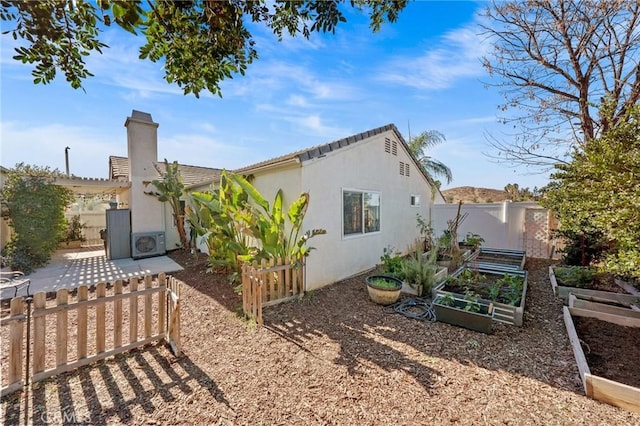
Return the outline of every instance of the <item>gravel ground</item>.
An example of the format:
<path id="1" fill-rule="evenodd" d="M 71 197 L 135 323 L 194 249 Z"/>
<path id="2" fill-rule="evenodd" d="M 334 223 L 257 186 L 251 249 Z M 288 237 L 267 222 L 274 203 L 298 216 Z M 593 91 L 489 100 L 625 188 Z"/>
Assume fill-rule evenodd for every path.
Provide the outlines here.
<path id="1" fill-rule="evenodd" d="M 177 358 L 161 343 L 88 366 L 35 385 L 33 391 L 16 393 L 2 400 L 2 420 L 4 424 L 52 424 L 83 422 L 90 424 L 117 424 L 324 425 L 443 424 L 640 425 L 640 415 L 585 398 L 562 318 L 561 303 L 552 297 L 547 261 L 528 261 L 529 286 L 523 328 L 497 324 L 491 336 L 440 323 L 428 323 L 404 317 L 368 301 L 363 275 L 308 293 L 302 300 L 265 308 L 265 327 L 260 328 L 240 318 L 241 300 L 221 275 L 205 273 L 206 261 L 176 251 L 170 255 L 186 269 L 174 275 L 183 281 L 182 332 L 183 355 Z"/>

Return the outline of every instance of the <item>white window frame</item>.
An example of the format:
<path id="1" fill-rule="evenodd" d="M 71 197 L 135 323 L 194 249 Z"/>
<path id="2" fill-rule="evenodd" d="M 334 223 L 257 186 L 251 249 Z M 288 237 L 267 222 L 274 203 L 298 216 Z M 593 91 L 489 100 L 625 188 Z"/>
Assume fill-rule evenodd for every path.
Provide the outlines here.
<path id="1" fill-rule="evenodd" d="M 421 198 L 419 194 L 411 194 L 410 197 L 410 206 L 413 207 L 420 207 L 420 198 Z M 415 204 L 414 202 L 415 200 Z"/>
<path id="2" fill-rule="evenodd" d="M 341 231 L 342 239 L 348 239 L 365 237 L 378 234 L 381 232 L 382 226 L 382 214 L 381 210 L 382 202 L 382 196 L 380 191 L 352 188 L 341 188 L 341 208 L 340 212 L 341 216 Z M 365 194 L 365 193 L 372 194 L 377 194 L 380 201 L 379 224 L 377 231 L 365 232 L 364 228 L 365 220 L 364 197 L 362 197 L 362 229 L 361 233 L 344 234 L 345 219 L 344 210 L 344 196 L 345 192 L 351 192 Z"/>

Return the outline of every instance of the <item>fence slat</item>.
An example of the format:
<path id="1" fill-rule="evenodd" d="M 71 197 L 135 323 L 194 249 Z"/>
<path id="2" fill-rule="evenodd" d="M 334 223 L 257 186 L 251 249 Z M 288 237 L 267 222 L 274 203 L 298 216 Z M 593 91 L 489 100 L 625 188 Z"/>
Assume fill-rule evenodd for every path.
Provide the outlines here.
<path id="1" fill-rule="evenodd" d="M 152 334 L 152 310 L 153 304 L 152 293 L 145 294 L 144 329 L 144 335 L 145 339 L 150 337 Z M 145 284 L 145 288 L 147 289 L 151 288 L 153 283 L 151 274 L 144 277 Z"/>
<path id="2" fill-rule="evenodd" d="M 138 298 L 136 293 L 138 286 L 138 278 L 130 278 L 129 289 L 131 296 L 129 300 L 129 318 L 130 322 L 129 333 L 129 342 L 132 343 L 136 341 L 138 332 L 137 328 L 138 306 L 137 300 Z"/>
<path id="3" fill-rule="evenodd" d="M 47 306 L 46 293 L 40 292 L 34 296 L 32 313 L 33 321 L 33 363 L 26 367 L 30 378 L 24 379 L 24 355 L 25 339 L 24 333 L 26 320 L 24 297 L 13 298 L 10 305 L 10 314 L 2 319 L 2 326 L 8 326 L 7 341 L 8 349 L 6 375 L 8 383 L 3 383 L 0 395 L 5 396 L 23 387 L 25 383 L 35 382 L 147 344 L 162 339 L 168 339 L 174 353 L 179 356 L 181 347 L 180 326 L 180 281 L 164 274 L 158 274 L 158 287 L 150 275 L 145 277 L 145 289 L 138 290 L 140 282 L 137 278 L 131 280 L 130 293 L 123 293 L 123 282 L 118 280 L 114 285 L 114 295 L 106 297 L 106 283 L 101 283 L 96 286 L 95 297 L 89 300 L 87 285 L 78 288 L 76 301 L 69 303 L 69 289 L 60 289 L 56 294 L 56 299 Z M 95 355 L 88 354 L 88 310 L 89 306 L 96 306 L 96 344 Z M 69 327 L 69 310 L 76 310 L 77 325 L 77 359 L 69 361 L 70 332 Z M 114 325 L 113 348 L 106 350 L 106 304 L 114 302 Z M 122 311 L 124 298 L 129 298 L 133 315 L 129 315 L 132 342 L 122 345 L 124 320 Z M 145 295 L 145 337 L 138 340 L 137 326 L 138 316 L 138 298 Z M 46 333 L 47 317 L 56 315 L 55 342 L 48 342 Z M 153 311 L 154 293 L 158 293 L 158 333 L 154 335 Z M 55 366 L 48 366 L 46 357 L 48 344 L 55 345 Z M 167 302 L 170 310 L 170 339 L 167 328 Z"/>
<path id="4" fill-rule="evenodd" d="M 119 348 L 122 344 L 122 330 L 123 318 L 122 299 L 115 299 L 114 302 L 114 348 Z M 122 280 L 117 280 L 114 285 L 114 294 L 118 295 L 122 294 L 123 289 L 123 285 Z"/>
<path id="5" fill-rule="evenodd" d="M 158 333 L 164 333 L 166 329 L 166 306 L 167 302 L 166 297 L 166 291 L 167 290 L 163 289 L 158 292 Z M 158 276 L 158 282 L 160 287 L 166 287 L 167 279 L 165 273 L 160 273 Z"/>
<path id="6" fill-rule="evenodd" d="M 79 306 L 77 312 L 77 349 L 78 359 L 86 358 L 87 354 L 87 337 L 88 323 L 87 306 Z M 88 290 L 87 286 L 79 286 L 77 294 L 77 298 L 78 302 L 86 301 L 88 298 Z"/>
<path id="7" fill-rule="evenodd" d="M 46 316 L 35 316 L 36 312 L 46 309 L 46 293 L 40 292 L 35 294 L 33 302 L 34 310 L 34 333 L 33 356 L 33 371 L 34 375 L 45 370 L 45 348 Z"/>
<path id="8" fill-rule="evenodd" d="M 10 325 L 10 330 L 9 345 L 10 343 L 9 359 L 8 384 L 10 385 L 21 382 L 22 373 L 24 321 L 13 321 Z M 10 305 L 10 315 L 13 316 L 21 315 L 24 310 L 24 300 L 22 297 L 12 298 Z"/>
<path id="9" fill-rule="evenodd" d="M 105 343 L 106 315 L 106 303 L 102 303 L 96 306 L 96 349 L 98 354 L 104 352 L 106 347 Z M 96 299 L 101 299 L 105 298 L 106 294 L 106 283 L 99 283 L 96 287 Z"/>
<path id="10" fill-rule="evenodd" d="M 180 337 L 180 286 L 179 281 L 172 277 L 170 280 L 170 285 L 168 291 L 170 292 L 169 303 L 169 329 L 168 331 L 169 343 L 176 357 L 180 355 L 181 342 Z"/>
<path id="11" fill-rule="evenodd" d="M 66 309 L 56 313 L 56 364 L 58 367 L 67 363 L 67 352 L 68 344 L 67 340 L 68 330 L 68 314 Z M 64 288 L 57 291 L 56 301 L 57 305 L 67 305 L 68 301 L 68 289 Z"/>
<path id="12" fill-rule="evenodd" d="M 287 296 L 287 290 L 286 283 L 284 279 L 284 270 L 280 270 L 276 273 L 274 273 L 274 278 L 275 276 L 278 282 L 278 297 L 279 299 L 283 298 Z M 278 267 L 284 263 L 284 259 L 280 258 L 278 258 L 277 263 Z"/>

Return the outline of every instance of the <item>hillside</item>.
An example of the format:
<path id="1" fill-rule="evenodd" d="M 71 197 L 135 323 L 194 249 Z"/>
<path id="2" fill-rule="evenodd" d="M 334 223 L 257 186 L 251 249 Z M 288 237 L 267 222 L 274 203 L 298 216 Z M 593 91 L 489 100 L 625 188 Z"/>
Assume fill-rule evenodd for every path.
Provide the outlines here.
<path id="1" fill-rule="evenodd" d="M 501 202 L 509 199 L 507 192 L 503 190 L 484 188 L 480 188 L 468 186 L 462 186 L 441 191 L 445 199 L 449 203 L 456 203 L 461 200 L 464 203 L 482 203 Z"/>

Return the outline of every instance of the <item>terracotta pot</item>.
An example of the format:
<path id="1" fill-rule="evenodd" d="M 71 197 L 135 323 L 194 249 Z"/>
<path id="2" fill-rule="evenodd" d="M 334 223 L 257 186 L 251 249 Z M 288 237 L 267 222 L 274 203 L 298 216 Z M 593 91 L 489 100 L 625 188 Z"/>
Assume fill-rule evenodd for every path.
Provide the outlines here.
<path id="1" fill-rule="evenodd" d="M 402 288 L 402 281 L 393 277 L 381 275 L 372 275 L 365 278 L 369 295 L 373 302 L 382 305 L 389 305 L 398 301 Z M 390 287 L 375 285 L 376 281 L 384 281 L 393 285 Z"/>

